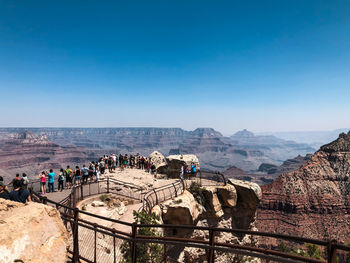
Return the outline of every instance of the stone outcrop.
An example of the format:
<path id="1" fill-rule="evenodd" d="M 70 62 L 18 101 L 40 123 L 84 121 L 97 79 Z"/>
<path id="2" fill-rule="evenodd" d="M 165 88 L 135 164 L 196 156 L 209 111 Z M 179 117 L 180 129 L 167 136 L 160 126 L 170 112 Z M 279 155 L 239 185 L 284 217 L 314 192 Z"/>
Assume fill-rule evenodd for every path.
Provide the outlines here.
<path id="1" fill-rule="evenodd" d="M 200 186 L 191 187 L 180 196 L 171 200 L 162 203 L 154 208 L 152 211 L 161 216 L 162 220 L 161 222 L 165 224 L 184 224 L 209 227 L 230 228 L 240 227 L 242 229 L 252 230 L 255 229 L 255 221 L 256 209 L 261 197 L 261 188 L 256 184 L 237 180 L 233 180 L 230 184 L 223 186 L 198 187 Z M 206 258 L 205 251 L 199 249 L 186 247 L 180 251 L 175 248 L 168 253 L 181 262 L 200 262 Z M 185 230 L 173 228 L 168 230 L 167 235 L 173 235 L 179 237 L 189 237 L 204 240 L 208 240 L 208 231 L 194 230 Z M 253 242 L 257 242 L 256 238 L 252 238 L 247 235 L 235 235 L 228 233 L 220 233 L 217 239 L 221 242 L 225 242 L 239 244 L 250 244 Z M 228 258 L 226 254 L 216 253 L 215 262 L 232 262 L 233 258 Z"/>
<path id="2" fill-rule="evenodd" d="M 21 133 L 28 130 L 40 138 L 42 134 L 47 136 L 42 138 L 48 140 L 62 147 L 68 147 L 87 148 L 89 152 L 100 156 L 107 153 L 114 152 L 116 148 L 120 153 L 139 153 L 142 155 L 147 156 L 155 150 L 157 150 L 165 155 L 176 154 L 195 154 L 200 160 L 202 169 L 223 171 L 234 165 L 246 171 L 256 170 L 261 163 L 272 163 L 277 165 L 286 159 L 295 157 L 299 154 L 304 155 L 308 153 L 314 152 L 314 150 L 306 145 L 284 140 L 271 136 L 257 136 L 248 132 L 252 136 L 245 136 L 243 131 L 231 137 L 225 137 L 220 133 L 211 128 L 199 128 L 189 132 L 179 128 L 136 128 L 0 128 L 0 140 L 11 134 L 17 133 Z"/>
<path id="3" fill-rule="evenodd" d="M 238 229 L 249 229 L 254 227 L 257 209 L 259 204 L 262 197 L 262 193 L 261 189 L 257 184 L 233 179 L 229 179 L 229 183 L 233 185 L 237 192 L 237 206 L 233 208 L 233 212 L 232 227 Z"/>
<path id="4" fill-rule="evenodd" d="M 262 231 L 275 232 L 321 239 L 336 239 L 344 242 L 349 240 L 350 234 L 350 164 L 350 133 L 346 134 L 341 134 L 338 139 L 322 147 L 313 155 L 309 161 L 294 172 L 287 173 L 280 176 L 272 183 L 262 187 L 263 192 L 263 196 L 258 215 L 258 228 Z"/>
<path id="5" fill-rule="evenodd" d="M 160 152 L 156 151 L 155 151 L 151 153 L 149 157 L 150 158 L 152 162 L 155 166 L 157 170 L 157 173 L 164 173 L 166 171 L 167 165 L 165 161 L 165 157 Z"/>
<path id="6" fill-rule="evenodd" d="M 167 201 L 161 204 L 162 212 L 162 219 L 165 224 L 177 224 L 192 225 L 197 219 L 199 215 L 202 210 L 200 209 L 193 196 L 189 191 L 185 191 L 182 195 L 172 200 Z"/>
<path id="7" fill-rule="evenodd" d="M 27 131 L 9 135 L 6 139 L 0 140 L 0 170 L 5 178 L 5 182 L 11 180 L 14 174 L 24 172 L 28 174 L 29 179 L 33 179 L 34 175 L 36 180 L 40 171 L 52 169 L 57 170 L 66 165 L 80 164 L 89 162 L 95 155 L 89 155 L 85 149 L 73 146 L 62 147 L 57 144 L 47 140 L 48 139 L 44 136 L 39 137 L 31 132 Z"/>
<path id="8" fill-rule="evenodd" d="M 190 169 L 193 162 L 196 166 L 198 171 L 200 168 L 199 161 L 197 156 L 193 154 L 185 154 L 183 155 L 170 155 L 166 157 L 168 168 L 167 174 L 171 177 L 179 177 L 181 166 L 185 166 L 187 165 L 189 169 Z"/>
<path id="9" fill-rule="evenodd" d="M 0 263 L 16 262 L 14 260 L 22 260 L 20 262 L 27 262 L 40 263 L 44 262 L 63 263 L 67 262 L 66 250 L 68 245 L 68 235 L 58 212 L 55 208 L 41 204 L 32 202 L 26 204 L 0 199 Z"/>

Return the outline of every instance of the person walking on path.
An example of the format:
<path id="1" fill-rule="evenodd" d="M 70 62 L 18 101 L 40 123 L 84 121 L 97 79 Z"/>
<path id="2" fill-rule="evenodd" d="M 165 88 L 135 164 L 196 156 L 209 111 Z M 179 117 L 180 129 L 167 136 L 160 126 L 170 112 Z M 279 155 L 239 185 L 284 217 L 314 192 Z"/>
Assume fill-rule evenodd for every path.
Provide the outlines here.
<path id="1" fill-rule="evenodd" d="M 40 180 L 41 190 L 41 195 L 45 195 L 46 193 L 46 174 L 44 170 L 39 176 Z"/>
<path id="2" fill-rule="evenodd" d="M 50 169 L 50 173 L 48 173 L 48 193 L 53 192 L 55 192 L 54 187 L 54 180 L 55 174 L 52 169 Z"/>
<path id="3" fill-rule="evenodd" d="M 62 167 L 60 170 L 60 172 L 58 178 L 58 191 L 63 191 L 64 185 L 64 171 Z"/>

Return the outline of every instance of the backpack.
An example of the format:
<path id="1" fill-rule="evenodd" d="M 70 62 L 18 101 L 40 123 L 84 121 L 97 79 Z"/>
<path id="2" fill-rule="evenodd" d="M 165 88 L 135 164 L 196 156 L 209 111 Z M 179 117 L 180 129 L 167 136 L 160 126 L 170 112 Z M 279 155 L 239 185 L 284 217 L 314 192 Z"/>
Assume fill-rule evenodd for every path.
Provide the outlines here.
<path id="1" fill-rule="evenodd" d="M 21 178 L 21 182 L 23 186 L 24 186 L 28 185 L 29 181 L 30 180 L 26 177 L 22 177 L 24 178 Z"/>

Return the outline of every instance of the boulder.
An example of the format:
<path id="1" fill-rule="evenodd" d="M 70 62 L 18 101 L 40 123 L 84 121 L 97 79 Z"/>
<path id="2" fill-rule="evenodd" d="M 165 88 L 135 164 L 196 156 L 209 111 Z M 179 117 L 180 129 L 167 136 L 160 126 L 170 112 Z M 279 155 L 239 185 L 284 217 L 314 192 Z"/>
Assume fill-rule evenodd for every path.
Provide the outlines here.
<path id="1" fill-rule="evenodd" d="M 149 157 L 150 158 L 152 162 L 156 167 L 157 168 L 161 166 L 165 166 L 166 164 L 164 155 L 163 155 L 159 152 L 157 151 L 155 151 L 151 153 Z"/>
<path id="2" fill-rule="evenodd" d="M 194 225 L 199 215 L 202 211 L 201 207 L 196 201 L 192 194 L 188 191 L 184 191 L 184 193 L 178 197 L 172 200 L 169 200 L 161 204 L 162 212 L 162 219 L 164 224 L 185 225 Z M 183 236 L 189 231 L 185 229 L 179 229 L 172 230 L 174 235 Z"/>
<path id="3" fill-rule="evenodd" d="M 219 199 L 222 206 L 225 207 L 235 207 L 237 203 L 237 192 L 235 187 L 231 185 L 228 184 L 228 185 L 220 187 L 217 187 L 217 195 Z"/>
<path id="4" fill-rule="evenodd" d="M 203 188 L 203 194 L 205 198 L 205 207 L 207 211 L 213 214 L 218 218 L 224 215 L 220 202 L 216 193 L 216 187 L 205 187 L 207 188 Z"/>
<path id="5" fill-rule="evenodd" d="M 169 177 L 179 177 L 180 173 L 181 166 L 185 166 L 186 165 L 190 168 L 193 162 L 196 166 L 197 168 L 197 172 L 200 168 L 199 161 L 197 156 L 192 154 L 187 154 L 185 155 L 169 155 L 166 159 L 168 166 L 168 173 Z"/>
<path id="6" fill-rule="evenodd" d="M 234 186 L 237 192 L 237 205 L 233 208 L 232 221 L 232 228 L 243 229 L 252 229 L 255 225 L 256 214 L 258 206 L 262 197 L 262 193 L 261 188 L 257 184 L 250 182 L 243 181 L 234 179 L 229 179 L 228 182 Z"/>
<path id="7" fill-rule="evenodd" d="M 155 165 L 157 172 L 158 173 L 164 173 L 166 170 L 167 166 L 164 155 L 157 151 L 155 151 L 151 153 L 149 157 L 154 165 Z"/>
<path id="8" fill-rule="evenodd" d="M 91 204 L 91 206 L 96 207 L 103 207 L 105 205 L 104 202 L 100 201 L 93 201 Z"/>
<path id="9" fill-rule="evenodd" d="M 244 204 L 244 206 L 245 206 L 256 209 L 256 208 L 259 204 L 262 197 L 262 191 L 259 185 L 255 183 L 244 181 L 233 179 L 228 179 L 228 183 L 234 186 L 237 192 L 237 198 L 241 200 L 238 201 Z"/>
<path id="10" fill-rule="evenodd" d="M 19 262 L 26 262 L 39 263 L 43 262 L 66 263 L 67 259 L 68 235 L 58 212 L 54 207 L 32 202 L 26 204 L 0 199 L 0 249 L 1 253 L 0 260 L 1 263 L 18 261 Z"/>

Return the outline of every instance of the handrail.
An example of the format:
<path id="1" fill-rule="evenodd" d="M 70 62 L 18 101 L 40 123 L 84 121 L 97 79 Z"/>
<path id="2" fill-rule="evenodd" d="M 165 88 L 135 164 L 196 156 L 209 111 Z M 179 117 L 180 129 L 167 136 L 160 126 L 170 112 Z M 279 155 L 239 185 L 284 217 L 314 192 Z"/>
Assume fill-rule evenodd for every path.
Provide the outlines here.
<path id="1" fill-rule="evenodd" d="M 114 240 L 117 238 L 131 242 L 132 244 L 141 243 L 155 243 L 167 245 L 178 245 L 192 247 L 203 248 L 210 252 L 208 262 L 212 263 L 214 259 L 214 251 L 220 251 L 265 259 L 282 262 L 294 262 L 299 261 L 317 263 L 324 263 L 325 261 L 318 260 L 269 249 L 216 242 L 214 233 L 223 233 L 240 234 L 280 239 L 297 242 L 309 243 L 326 247 L 328 252 L 327 254 L 329 263 L 336 263 L 336 250 L 340 250 L 350 252 L 350 246 L 330 241 L 320 240 L 288 235 L 248 230 L 196 226 L 188 225 L 150 224 L 137 224 L 109 218 L 75 208 L 75 203 L 70 200 L 75 198 L 75 196 L 79 189 L 83 189 L 83 186 L 72 187 L 71 194 L 59 202 L 56 202 L 45 197 L 41 196 L 32 190 L 31 193 L 35 200 L 45 203 L 50 203 L 54 205 L 59 209 L 63 208 L 69 213 L 61 212 L 62 219 L 67 223 L 68 221 L 73 227 L 73 234 L 74 244 L 79 244 L 78 233 L 78 226 L 86 228 L 95 231 L 95 239 L 97 232 L 111 236 Z M 208 231 L 213 238 L 208 240 L 200 240 L 192 238 L 184 238 L 155 236 L 147 236 L 137 235 L 137 230 L 141 228 L 164 229 L 187 229 L 203 231 Z M 183 180 L 151 190 L 143 196 L 143 206 L 151 210 L 154 203 L 152 197 L 155 194 L 162 192 L 165 200 L 166 198 L 164 191 L 174 188 L 176 196 L 184 191 L 186 186 Z M 78 218 L 80 213 L 96 218 L 131 227 L 132 233 L 128 233 L 101 225 Z M 95 262 L 83 257 L 75 247 L 75 245 L 72 253 L 74 260 L 82 259 L 88 262 Z M 157 196 L 156 204 L 161 200 L 160 196 Z M 109 178 L 100 181 L 103 182 L 109 182 Z M 132 257 L 132 262 L 136 262 L 136 258 Z M 170 198 L 172 198 L 172 193 L 170 190 Z M 226 183 L 225 177 L 222 176 L 225 183 Z M 180 192 L 175 191 L 179 187 Z M 64 204 L 68 202 L 68 206 Z"/>

